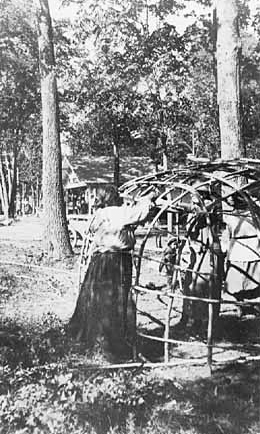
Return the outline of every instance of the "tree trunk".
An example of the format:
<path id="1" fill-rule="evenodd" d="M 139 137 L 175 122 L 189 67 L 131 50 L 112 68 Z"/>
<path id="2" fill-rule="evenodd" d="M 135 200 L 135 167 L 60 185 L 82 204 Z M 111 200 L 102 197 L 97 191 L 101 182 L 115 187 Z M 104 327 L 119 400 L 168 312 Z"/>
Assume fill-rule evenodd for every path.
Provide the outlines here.
<path id="1" fill-rule="evenodd" d="M 241 49 L 238 25 L 238 15 L 237 4 L 235 0 L 216 0 L 217 13 L 217 83 L 219 114 L 219 120 L 221 143 L 221 157 L 226 160 L 242 157 L 244 153 L 241 132 L 240 76 L 240 53 Z M 221 291 L 221 281 L 223 274 L 223 259 L 221 253 L 219 244 L 216 238 L 215 243 L 216 251 L 212 252 L 209 249 L 196 251 L 195 244 L 191 257 L 191 261 L 188 268 L 195 271 L 198 266 L 201 273 L 207 273 L 201 275 L 188 271 L 185 276 L 184 289 L 186 295 L 207 297 L 211 289 L 212 281 L 214 282 L 213 289 L 213 298 L 219 298 Z M 195 323 L 199 326 L 202 320 L 207 318 L 206 305 L 197 301 L 193 302 L 185 300 L 183 310 L 183 320 L 194 327 Z M 228 192 L 226 186 L 222 193 Z M 241 184 L 241 179 L 237 179 L 236 182 Z M 216 308 L 215 316 L 216 317 L 218 313 L 218 309 Z M 223 208 L 227 209 L 227 205 L 224 203 Z M 229 217 L 225 216 L 225 223 Z"/>
<path id="2" fill-rule="evenodd" d="M 41 85 L 42 109 L 43 145 L 43 180 L 42 178 L 43 190 L 44 226 L 44 237 L 45 247 L 48 253 L 53 252 L 54 256 L 60 259 L 69 255 L 72 253 L 66 219 L 66 215 L 62 183 L 61 152 L 59 129 L 59 120 L 57 94 L 57 86 L 56 82 L 54 52 L 51 19 L 49 9 L 48 0 L 39 0 L 38 29 L 39 56 Z"/>
<path id="3" fill-rule="evenodd" d="M 10 193 L 9 213 L 9 216 L 12 218 L 16 217 L 15 216 L 16 210 L 16 206 L 17 186 L 17 149 L 18 148 L 14 147 L 13 165 L 12 176 L 10 179 L 11 182 L 10 187 L 11 188 Z"/>
<path id="4" fill-rule="evenodd" d="M 5 153 L 1 153 L 0 164 L 0 197 L 4 214 L 6 221 L 10 217 L 14 217 L 15 211 L 16 187 L 16 178 L 17 162 L 16 149 L 14 149 L 13 157 L 11 157 Z"/>
<path id="5" fill-rule="evenodd" d="M 114 184 L 117 189 L 119 188 L 120 182 L 120 164 L 119 151 L 119 147 L 117 141 L 114 141 L 113 149 L 114 159 Z"/>
<path id="6" fill-rule="evenodd" d="M 6 175 L 4 169 L 3 161 L 3 157 L 4 156 L 0 155 L 0 197 L 5 220 L 8 220 L 9 214 L 9 206 L 8 191 L 8 187 Z"/>
<path id="7" fill-rule="evenodd" d="M 240 59 L 241 47 L 238 24 L 238 12 L 236 0 L 219 0 L 216 2 L 217 8 L 218 31 L 217 36 L 217 75 L 219 116 L 221 143 L 221 158 L 226 159 L 241 158 L 244 153 L 241 132 L 241 115 L 240 92 Z"/>

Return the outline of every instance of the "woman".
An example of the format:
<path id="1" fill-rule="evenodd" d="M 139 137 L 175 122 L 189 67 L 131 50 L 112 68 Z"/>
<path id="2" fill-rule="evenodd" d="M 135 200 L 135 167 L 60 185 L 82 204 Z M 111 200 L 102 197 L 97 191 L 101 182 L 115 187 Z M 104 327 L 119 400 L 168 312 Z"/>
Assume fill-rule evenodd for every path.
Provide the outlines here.
<path id="1" fill-rule="evenodd" d="M 85 341 L 89 348 L 97 347 L 102 352 L 108 354 L 121 355 L 127 351 L 127 339 L 133 335 L 135 327 L 135 305 L 128 297 L 132 282 L 132 257 L 131 253 L 135 244 L 134 230 L 137 225 L 145 222 L 151 209 L 154 205 L 155 193 L 153 192 L 142 198 L 136 205 L 131 206 L 123 205 L 118 207 L 118 196 L 113 189 L 99 191 L 96 204 L 98 208 L 90 228 L 93 233 L 93 239 L 91 247 L 92 253 L 90 263 L 81 287 L 75 310 L 70 322 L 70 328 L 73 336 L 78 340 Z"/>

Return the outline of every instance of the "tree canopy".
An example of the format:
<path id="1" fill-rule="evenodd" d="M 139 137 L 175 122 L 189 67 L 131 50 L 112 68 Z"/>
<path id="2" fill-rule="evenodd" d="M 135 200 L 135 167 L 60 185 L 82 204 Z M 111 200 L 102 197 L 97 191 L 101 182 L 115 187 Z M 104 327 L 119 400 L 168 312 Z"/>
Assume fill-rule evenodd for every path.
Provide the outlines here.
<path id="1" fill-rule="evenodd" d="M 72 16 L 54 19 L 54 41 L 60 103 L 60 125 L 62 142 L 67 143 L 74 153 L 82 151 L 95 155 L 111 154 L 113 142 L 120 146 L 120 152 L 126 155 L 149 155 L 159 162 L 166 148 L 170 160 L 181 161 L 193 150 L 199 156 L 217 157 L 220 147 L 216 90 L 215 32 L 211 2 L 194 2 L 194 11 L 185 0 L 167 1 L 105 1 L 93 0 L 87 3 L 78 1 L 63 3 L 74 5 Z M 18 165 L 27 170 L 31 163 L 31 156 L 37 154 L 37 162 L 41 161 L 39 150 L 41 141 L 39 76 L 37 66 L 37 38 L 32 10 L 26 3 L 13 0 L 6 0 L 1 3 L 1 61 L 0 72 L 1 76 L 0 123 L 1 145 L 9 149 L 19 145 Z M 243 110 L 243 134 L 248 156 L 258 155 L 259 133 L 259 104 L 260 84 L 259 55 L 260 13 L 250 14 L 247 1 L 239 1 L 239 11 L 242 46 L 241 94 Z M 178 27 L 178 16 L 186 16 L 187 24 L 185 28 Z M 41 163 L 36 170 L 29 171 L 33 181 L 41 170 Z"/>

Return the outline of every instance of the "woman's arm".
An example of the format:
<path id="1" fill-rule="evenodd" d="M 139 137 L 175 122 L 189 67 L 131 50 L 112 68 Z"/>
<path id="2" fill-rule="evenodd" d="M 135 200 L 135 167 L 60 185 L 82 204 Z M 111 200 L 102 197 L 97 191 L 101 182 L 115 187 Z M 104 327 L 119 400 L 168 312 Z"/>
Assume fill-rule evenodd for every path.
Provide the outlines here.
<path id="1" fill-rule="evenodd" d="M 120 207 L 120 218 L 118 214 L 118 218 L 122 221 L 122 226 L 135 225 L 141 224 L 145 222 L 148 216 L 151 209 L 155 207 L 154 199 L 154 195 L 150 194 L 145 197 L 140 199 L 135 205 L 131 206 L 124 206 Z"/>
<path id="2" fill-rule="evenodd" d="M 159 193 L 155 191 L 153 191 L 148 194 L 138 199 L 138 202 L 134 205 L 129 206 L 125 205 L 122 206 L 117 209 L 117 222 L 122 226 L 136 225 L 144 223 L 147 219 L 150 211 L 152 208 L 157 207 L 155 201 Z"/>

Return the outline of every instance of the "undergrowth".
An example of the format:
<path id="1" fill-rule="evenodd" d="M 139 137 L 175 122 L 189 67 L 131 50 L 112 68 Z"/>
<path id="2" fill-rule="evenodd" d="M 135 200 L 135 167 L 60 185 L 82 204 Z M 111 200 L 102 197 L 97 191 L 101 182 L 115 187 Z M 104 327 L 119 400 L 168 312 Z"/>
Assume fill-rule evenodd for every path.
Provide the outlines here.
<path id="1" fill-rule="evenodd" d="M 48 314 L 33 325 L 14 318 L 3 320 L 0 327 L 1 333 L 0 359 L 1 363 L 0 378 L 0 434 L 38 434 L 42 433 L 67 434 L 104 434 L 131 434 L 136 433 L 153 434 L 157 433 L 196 434 L 258 434 L 260 430 L 259 412 L 260 390 L 259 368 L 256 364 L 230 368 L 216 373 L 210 378 L 191 381 L 177 380 L 172 374 L 169 378 L 161 369 L 159 376 L 147 370 L 107 370 L 103 367 L 93 367 L 93 360 L 82 346 L 76 346 L 68 337 L 63 323 L 57 317 Z"/>

